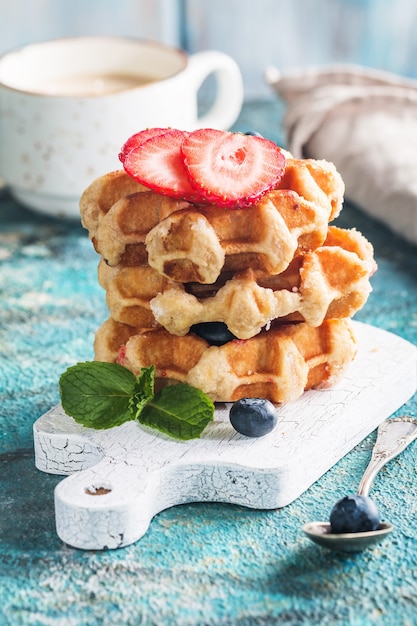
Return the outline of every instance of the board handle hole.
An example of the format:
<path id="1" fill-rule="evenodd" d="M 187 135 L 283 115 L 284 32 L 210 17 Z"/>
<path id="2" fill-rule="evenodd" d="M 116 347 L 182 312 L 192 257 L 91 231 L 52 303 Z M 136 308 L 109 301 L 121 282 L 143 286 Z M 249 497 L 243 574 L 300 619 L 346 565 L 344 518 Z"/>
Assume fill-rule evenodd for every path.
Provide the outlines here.
<path id="1" fill-rule="evenodd" d="M 112 491 L 111 487 L 107 485 L 90 485 L 84 489 L 84 491 L 87 495 L 96 496 L 106 495 Z"/>

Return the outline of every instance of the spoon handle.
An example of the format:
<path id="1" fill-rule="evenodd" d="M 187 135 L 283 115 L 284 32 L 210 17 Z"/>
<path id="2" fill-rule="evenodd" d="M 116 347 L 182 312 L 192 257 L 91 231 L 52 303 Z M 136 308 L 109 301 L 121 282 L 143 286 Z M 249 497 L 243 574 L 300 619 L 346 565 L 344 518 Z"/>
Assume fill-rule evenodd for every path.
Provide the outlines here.
<path id="1" fill-rule="evenodd" d="M 417 420 L 409 416 L 402 416 L 384 421 L 378 428 L 377 438 L 373 449 L 371 459 L 366 469 L 359 486 L 358 491 L 359 495 L 367 496 L 374 479 L 378 472 L 381 468 L 405 449 L 411 442 L 417 438 Z"/>

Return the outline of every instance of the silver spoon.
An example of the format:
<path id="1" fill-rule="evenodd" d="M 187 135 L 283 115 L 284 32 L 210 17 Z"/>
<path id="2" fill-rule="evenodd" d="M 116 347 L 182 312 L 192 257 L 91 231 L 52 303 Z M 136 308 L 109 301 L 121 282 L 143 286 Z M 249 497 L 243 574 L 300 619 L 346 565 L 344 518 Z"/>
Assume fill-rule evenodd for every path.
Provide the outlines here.
<path id="1" fill-rule="evenodd" d="M 367 496 L 374 479 L 381 468 L 398 455 L 417 437 L 417 420 L 409 416 L 402 416 L 384 421 L 378 428 L 377 439 L 373 449 L 371 458 L 360 483 L 357 494 Z M 380 523 L 378 528 L 373 531 L 340 534 L 332 533 L 330 523 L 316 521 L 305 524 L 302 528 L 306 535 L 314 542 L 329 549 L 346 552 L 354 552 L 362 550 L 381 541 L 394 529 L 390 523 Z"/>

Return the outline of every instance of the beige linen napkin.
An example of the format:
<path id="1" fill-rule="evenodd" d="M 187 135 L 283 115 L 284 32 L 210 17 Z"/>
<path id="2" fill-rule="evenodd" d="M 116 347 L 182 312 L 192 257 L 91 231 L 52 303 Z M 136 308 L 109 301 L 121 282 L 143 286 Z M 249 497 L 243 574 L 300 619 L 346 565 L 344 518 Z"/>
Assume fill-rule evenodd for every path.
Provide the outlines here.
<path id="1" fill-rule="evenodd" d="M 333 161 L 343 178 L 346 186 L 346 197 L 411 242 L 417 244 L 417 80 L 406 79 L 390 73 L 351 65 L 335 65 L 291 71 L 281 75 L 273 67 L 266 71 L 266 80 L 287 105 L 284 126 L 287 139 L 287 147 L 296 158 L 308 157 Z"/>

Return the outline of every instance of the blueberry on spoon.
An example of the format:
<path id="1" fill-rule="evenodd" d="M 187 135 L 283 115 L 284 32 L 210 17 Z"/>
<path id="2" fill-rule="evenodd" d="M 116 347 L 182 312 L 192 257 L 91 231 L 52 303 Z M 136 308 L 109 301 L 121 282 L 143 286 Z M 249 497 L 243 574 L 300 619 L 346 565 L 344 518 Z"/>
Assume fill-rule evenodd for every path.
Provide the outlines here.
<path id="1" fill-rule="evenodd" d="M 332 533 L 355 533 L 373 531 L 377 530 L 380 523 L 378 510 L 372 499 L 367 496 L 357 494 L 346 496 L 338 501 L 333 507 L 330 514 L 330 524 Z"/>
<path id="2" fill-rule="evenodd" d="M 380 541 L 394 529 L 390 523 L 380 523 L 377 507 L 368 496 L 369 491 L 373 481 L 379 470 L 389 461 L 397 456 L 413 441 L 417 438 L 417 420 L 409 416 L 402 416 L 387 420 L 379 426 L 376 442 L 372 452 L 372 456 L 363 476 L 356 495 L 340 499 L 333 507 L 330 516 L 330 522 L 312 522 L 304 525 L 303 530 L 310 539 L 320 545 L 329 549 L 344 552 L 354 552 L 362 550 Z"/>

